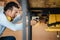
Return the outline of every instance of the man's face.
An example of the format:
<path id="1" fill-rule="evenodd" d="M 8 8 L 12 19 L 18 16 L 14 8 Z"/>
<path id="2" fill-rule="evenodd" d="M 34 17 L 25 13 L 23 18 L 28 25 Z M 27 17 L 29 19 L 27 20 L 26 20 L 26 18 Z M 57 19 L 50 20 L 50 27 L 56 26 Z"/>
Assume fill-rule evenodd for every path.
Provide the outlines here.
<path id="1" fill-rule="evenodd" d="M 12 10 L 7 10 L 7 11 L 6 15 L 12 18 L 15 18 L 19 12 L 19 9 L 15 7 L 13 7 Z"/>

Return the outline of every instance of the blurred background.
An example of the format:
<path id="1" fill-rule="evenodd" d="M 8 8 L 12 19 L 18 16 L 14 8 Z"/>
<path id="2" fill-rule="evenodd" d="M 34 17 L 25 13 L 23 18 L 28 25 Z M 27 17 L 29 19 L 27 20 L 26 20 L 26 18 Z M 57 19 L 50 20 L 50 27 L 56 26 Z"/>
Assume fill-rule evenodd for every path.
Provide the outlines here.
<path id="1" fill-rule="evenodd" d="M 45 23 L 45 19 L 47 19 L 46 23 L 49 23 L 48 22 L 48 20 L 51 20 L 49 22 L 54 21 L 55 21 L 54 18 L 55 18 L 54 13 L 55 12 L 50 12 L 54 14 L 50 16 L 48 14 L 50 13 L 46 11 L 49 11 L 47 10 L 40 10 L 40 8 L 60 8 L 60 0 L 29 0 L 29 6 L 31 10 L 32 20 L 32 40 L 60 40 L 60 32 L 58 32 L 59 36 L 58 34 L 58 38 L 57 35 L 57 31 L 47 31 L 44 29 L 48 27 L 47 24 L 46 25 Z M 14 32 L 10 30 L 7 28 L 6 29 L 3 34 L 2 36 L 10 36 L 11 35 L 16 37 L 16 40 L 22 40 L 22 31 L 18 31 Z M 4 7 L 6 4 L 7 3 L 13 1 L 17 3 L 19 6 L 20 4 L 16 1 L 18 0 L 0 0 L 0 6 Z M 26 27 L 27 39 L 28 40 L 28 27 Z M 46 18 L 42 20 L 38 19 L 42 16 L 43 18 L 43 16 L 46 17 Z M 60 14 L 56 15 L 59 17 L 57 17 L 60 22 L 60 17 L 59 19 L 60 15 Z M 0 10 L 1 10 L 1 9 L 0 8 Z M 49 18 L 49 17 L 50 17 L 51 18 Z M 34 20 L 34 21 L 33 22 L 33 20 Z M 42 22 L 42 23 L 41 24 L 41 22 Z M 35 23 L 35 24 L 34 25 L 34 23 Z"/>

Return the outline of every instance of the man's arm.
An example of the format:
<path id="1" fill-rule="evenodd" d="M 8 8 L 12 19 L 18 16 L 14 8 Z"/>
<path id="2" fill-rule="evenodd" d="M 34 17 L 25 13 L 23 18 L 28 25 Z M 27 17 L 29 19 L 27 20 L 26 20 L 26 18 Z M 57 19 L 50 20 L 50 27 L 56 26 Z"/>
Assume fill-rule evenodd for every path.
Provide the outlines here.
<path id="1" fill-rule="evenodd" d="M 23 30 L 23 23 L 18 24 L 14 24 L 8 21 L 6 17 L 3 13 L 0 13 L 0 24 L 14 31 L 19 30 Z"/>

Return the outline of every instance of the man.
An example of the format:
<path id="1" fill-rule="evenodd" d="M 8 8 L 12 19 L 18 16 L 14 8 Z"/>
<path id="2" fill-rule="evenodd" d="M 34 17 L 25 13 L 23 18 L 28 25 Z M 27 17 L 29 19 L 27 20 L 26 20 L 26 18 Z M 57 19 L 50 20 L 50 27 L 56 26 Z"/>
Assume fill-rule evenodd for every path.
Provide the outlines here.
<path id="1" fill-rule="evenodd" d="M 0 28 L 2 28 L 3 30 L 0 31 L 0 35 L 2 33 L 4 29 L 5 27 L 10 29 L 14 31 L 20 30 L 24 29 L 23 28 L 22 24 L 23 25 L 21 22 L 18 24 L 17 25 L 14 19 L 17 17 L 20 17 L 21 15 L 19 13 L 19 6 L 14 2 L 9 2 L 9 4 L 8 2 L 4 8 L 4 12 L 1 11 L 0 14 Z M 15 37 L 11 36 L 8 36 L 4 37 L 0 37 L 0 40 L 16 40 Z M 18 15 L 19 15 L 20 16 L 18 16 Z"/>

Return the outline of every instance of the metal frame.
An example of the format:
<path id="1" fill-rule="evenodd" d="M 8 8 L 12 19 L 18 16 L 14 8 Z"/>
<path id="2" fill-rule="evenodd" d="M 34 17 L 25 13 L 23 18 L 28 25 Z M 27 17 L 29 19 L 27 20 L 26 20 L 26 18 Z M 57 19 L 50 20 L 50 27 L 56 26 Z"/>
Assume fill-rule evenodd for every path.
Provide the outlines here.
<path id="1" fill-rule="evenodd" d="M 22 4 L 22 8 L 23 14 L 23 40 L 26 40 L 26 12 L 27 14 L 26 9 L 28 9 L 28 40 L 32 40 L 32 28 L 30 24 L 30 19 L 31 21 L 32 16 L 29 15 L 31 15 L 30 11 L 29 7 L 30 9 L 28 0 L 18 0 L 18 2 Z"/>
<path id="2" fill-rule="evenodd" d="M 26 13 L 27 6 L 27 2 L 26 1 L 28 0 L 21 0 L 22 7 L 23 13 L 23 40 L 26 40 L 26 15 L 27 11 Z"/>
<path id="3" fill-rule="evenodd" d="M 27 6 L 27 2 L 26 1 L 28 0 L 18 0 L 18 2 L 22 4 L 22 9 L 23 13 L 22 17 L 23 15 L 23 40 L 26 40 L 26 15 L 27 11 L 26 13 Z"/>
<path id="4" fill-rule="evenodd" d="M 28 10 L 28 40 L 32 40 L 32 26 L 30 24 L 31 18 L 32 20 L 32 16 L 31 13 L 32 15 L 30 8 L 29 0 L 27 0 L 27 4 L 28 8 L 27 6 Z"/>

